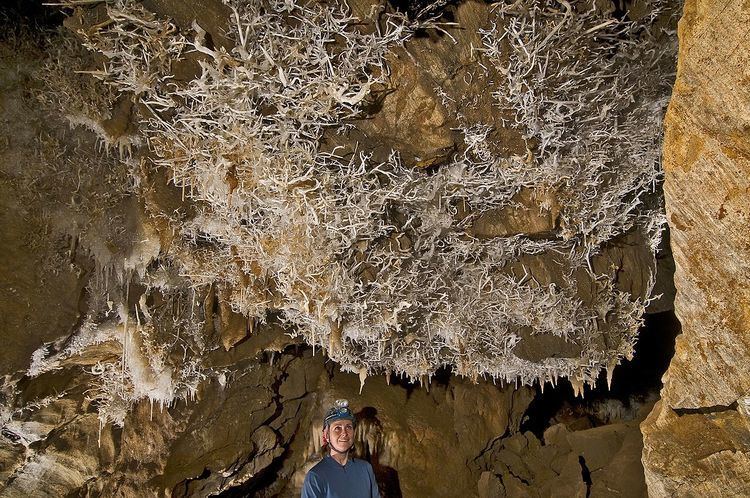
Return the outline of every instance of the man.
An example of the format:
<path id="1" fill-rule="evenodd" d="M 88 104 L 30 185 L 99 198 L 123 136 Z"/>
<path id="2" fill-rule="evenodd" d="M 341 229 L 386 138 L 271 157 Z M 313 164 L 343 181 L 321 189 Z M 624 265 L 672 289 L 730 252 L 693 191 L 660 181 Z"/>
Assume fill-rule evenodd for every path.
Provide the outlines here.
<path id="1" fill-rule="evenodd" d="M 378 488 L 371 465 L 366 461 L 349 456 L 354 443 L 354 430 L 356 422 L 353 412 L 349 408 L 347 400 L 337 400 L 334 405 L 327 413 L 323 422 L 323 448 L 327 455 L 306 474 L 302 491 L 302 498 L 380 498 Z"/>

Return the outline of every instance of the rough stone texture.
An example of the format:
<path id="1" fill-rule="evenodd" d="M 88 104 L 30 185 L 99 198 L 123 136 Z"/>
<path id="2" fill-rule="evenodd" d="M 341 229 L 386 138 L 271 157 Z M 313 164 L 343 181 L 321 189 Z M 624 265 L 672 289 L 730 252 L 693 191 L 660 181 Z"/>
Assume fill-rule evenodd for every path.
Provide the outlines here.
<path id="1" fill-rule="evenodd" d="M 531 389 L 499 388 L 488 382 L 478 385 L 454 377 L 446 384 L 434 384 L 431 389 L 410 385 L 388 385 L 384 377 L 368 378 L 361 394 L 359 376 L 324 370 L 325 356 L 311 356 L 309 348 L 296 355 L 293 348 L 277 356 L 266 354 L 236 362 L 223 380 L 205 383 L 194 401 L 163 408 L 143 402 L 136 405 L 121 430 L 110 425 L 100 428 L 96 414 L 77 404 L 86 385 L 75 373 L 77 365 L 21 383 L 19 396 L 37 400 L 62 389 L 69 393 L 40 409 L 17 414 L 13 422 L 5 427 L 0 443 L 2 459 L 0 497 L 27 497 L 32 489 L 39 496 L 165 496 L 205 496 L 231 490 L 243 496 L 298 496 L 304 474 L 320 455 L 321 415 L 334 398 L 348 398 L 360 417 L 357 435 L 357 454 L 371 459 L 385 496 L 455 496 L 456 491 L 465 496 L 476 496 L 477 468 L 470 465 L 493 439 L 518 430 L 521 417 L 532 398 Z M 34 429 L 42 438 L 24 447 L 23 429 Z M 41 490 L 40 475 L 46 480 Z"/>
<path id="2" fill-rule="evenodd" d="M 49 133 L 41 116 L 32 109 L 34 103 L 24 96 L 34 84 L 32 77 L 43 61 L 44 54 L 29 47 L 25 53 L 25 63 L 21 65 L 9 46 L 0 43 L 0 305 L 4 342 L 0 352 L 0 376 L 25 367 L 31 354 L 45 341 L 52 340 L 66 330 L 72 329 L 79 317 L 78 303 L 84 281 L 84 272 L 74 266 L 74 240 L 51 232 L 51 214 L 27 202 L 36 193 L 25 191 L 26 162 L 35 158 L 28 153 L 39 148 L 35 145 Z"/>
<path id="3" fill-rule="evenodd" d="M 478 483 L 479 497 L 484 498 L 511 497 L 525 496 L 536 497 L 568 496 L 572 497 L 603 496 L 638 497 L 647 496 L 640 459 L 642 444 L 637 421 L 629 421 L 574 432 L 562 424 L 557 424 L 546 430 L 542 442 L 531 432 L 519 433 L 497 442 L 482 458 L 484 470 Z"/>
<path id="4" fill-rule="evenodd" d="M 750 441 L 742 408 L 750 389 L 750 279 L 750 247 L 747 242 L 750 198 L 750 84 L 750 46 L 747 35 L 750 25 L 748 2 L 688 0 L 679 27 L 680 46 L 677 79 L 667 116 L 664 155 L 666 208 L 671 231 L 671 243 L 675 261 L 676 311 L 684 333 L 677 339 L 675 356 L 664 378 L 662 401 L 641 427 L 645 437 L 644 462 L 651 496 L 747 496 L 749 488 L 748 445 Z"/>
<path id="5" fill-rule="evenodd" d="M 487 238 L 525 234 L 534 237 L 544 236 L 554 231 L 558 223 L 558 217 L 560 209 L 554 197 L 540 193 L 537 197 L 533 191 L 523 190 L 512 200 L 518 204 L 500 209 L 490 210 L 478 217 L 468 231 L 471 235 L 481 238 Z M 546 208 L 540 206 L 550 206 Z"/>
<path id="6" fill-rule="evenodd" d="M 642 425 L 644 444 L 643 458 L 647 483 L 650 496 L 750 496 L 750 440 L 748 419 L 745 415 L 733 409 L 705 413 L 676 411 L 660 401 Z"/>
<path id="7" fill-rule="evenodd" d="M 444 32 L 429 30 L 423 37 L 411 39 L 406 48 L 394 50 L 388 59 L 392 73 L 389 79 L 389 86 L 382 91 L 382 106 L 374 116 L 357 123 L 357 129 L 363 133 L 367 146 L 377 157 L 384 159 L 393 149 L 398 150 L 404 163 L 422 168 L 436 166 L 449 161 L 452 154 L 462 146 L 463 138 L 458 129 L 467 123 L 484 122 L 493 126 L 491 147 L 504 154 L 526 154 L 526 148 L 520 132 L 504 121 L 512 117 L 510 113 L 486 111 L 493 108 L 494 98 L 488 88 L 501 77 L 498 70 L 484 71 L 478 64 L 478 49 L 483 43 L 478 30 L 484 28 L 491 13 L 488 4 L 473 1 L 459 2 L 454 13 L 455 21 L 462 29 L 450 29 L 450 38 Z M 363 2 L 355 2 L 352 9 L 365 19 L 370 5 L 356 5 Z M 539 209 L 542 199 L 530 205 L 535 210 Z"/>
<path id="8" fill-rule="evenodd" d="M 359 395 L 360 383 L 356 376 L 336 373 L 331 378 L 322 377 L 317 392 L 322 394 L 319 399 L 323 407 L 338 397 L 348 398 L 360 417 L 360 423 L 357 429 L 357 449 L 360 455 L 369 455 L 381 488 L 387 496 L 430 497 L 477 496 L 476 482 L 481 478 L 477 468 L 473 463 L 493 439 L 518 431 L 522 415 L 532 398 L 534 392 L 530 388 L 513 389 L 511 385 L 501 388 L 490 383 L 473 384 L 465 379 L 453 377 L 446 383 L 434 382 L 427 391 L 426 387 L 389 385 L 382 376 L 368 379 Z M 292 478 L 293 489 L 287 489 L 283 496 L 295 496 L 306 471 L 317 461 L 321 428 L 321 420 L 316 420 L 305 453 L 309 456 L 307 464 Z"/>
<path id="9" fill-rule="evenodd" d="M 108 425 L 100 426 L 96 413 L 87 409 L 84 390 L 87 386 L 75 372 L 80 366 L 73 364 L 66 369 L 22 383 L 18 395 L 33 400 L 43 399 L 60 389 L 66 391 L 66 397 L 47 401 L 45 407 L 16 412 L 10 423 L 4 426 L 0 445 L 5 479 L 0 484 L 0 497 L 27 497 L 33 489 L 36 496 L 65 496 L 72 492 L 100 496 L 162 496 L 165 491 L 174 496 L 205 496 L 244 483 L 276 463 L 299 431 L 301 422 L 306 422 L 314 397 L 310 395 L 322 371 L 322 358 L 288 353 L 276 361 L 237 362 L 222 384 L 218 380 L 205 384 L 192 403 L 164 407 L 154 406 L 145 401 L 136 405 L 121 429 Z M 40 438 L 30 443 L 23 438 L 32 431 Z M 290 465 L 300 465 L 299 458 L 287 460 Z M 45 484 L 40 488 L 41 475 Z"/>
<path id="10" fill-rule="evenodd" d="M 750 391 L 750 364 L 746 360 L 750 355 L 750 307 L 750 252 L 747 242 L 750 196 L 750 144 L 747 134 L 750 129 L 750 68 L 746 63 L 750 54 L 746 36 L 750 23 L 750 11 L 740 2 L 688 1 L 680 25 L 680 56 L 677 79 L 665 124 L 666 130 L 664 156 L 666 202 L 676 268 L 675 283 L 678 291 L 675 306 L 684 333 L 678 340 L 675 358 L 665 379 L 664 396 L 671 406 L 686 408 L 730 404 Z"/>
<path id="11" fill-rule="evenodd" d="M 345 156 L 354 150 L 372 152 L 378 162 L 395 150 L 405 166 L 417 166 L 393 184 L 410 185 L 405 179 L 418 171 L 419 184 L 429 180 L 442 167 L 473 170 L 491 158 L 513 158 L 506 174 L 527 179 L 515 184 L 509 178 L 489 181 L 508 191 L 487 207 L 481 199 L 490 195 L 479 181 L 477 195 L 451 194 L 443 199 L 442 175 L 430 194 L 400 207 L 402 193 L 388 199 L 388 209 L 371 208 L 367 195 L 357 209 L 357 217 L 375 216 L 376 224 L 386 223 L 392 233 L 347 232 L 341 250 L 325 242 L 330 220 L 345 219 L 334 212 L 344 201 L 313 210 L 315 222 L 295 220 L 296 229 L 261 236 L 247 235 L 261 225 L 258 221 L 274 210 L 244 206 L 260 218 L 225 217 L 221 209 L 212 212 L 211 201 L 223 198 L 227 187 L 231 212 L 233 191 L 253 188 L 252 167 L 245 168 L 245 176 L 236 172 L 236 165 L 245 164 L 241 146 L 231 146 L 226 155 L 231 164 L 210 169 L 210 183 L 223 192 L 215 199 L 207 201 L 191 172 L 180 203 L 162 203 L 150 198 L 152 187 L 139 189 L 135 194 L 146 201 L 146 213 L 161 220 L 154 223 L 164 245 L 152 256 L 170 260 L 182 275 L 189 275 L 193 285 L 217 284 L 218 328 L 226 350 L 248 337 L 254 320 L 263 320 L 265 313 L 280 313 L 308 343 L 330 345 L 328 353 L 338 362 L 352 369 L 367 369 L 370 372 L 399 371 L 413 378 L 433 373 L 441 364 L 453 364 L 462 375 L 477 376 L 486 373 L 510 382 L 518 373 L 525 384 L 540 379 L 550 381 L 563 374 L 593 384 L 597 371 L 631 355 L 643 303 L 652 288 L 653 250 L 650 240 L 658 223 L 635 227 L 629 221 L 606 221 L 608 208 L 597 206 L 594 225 L 614 223 L 612 231 L 574 241 L 570 209 L 589 202 L 596 189 L 584 196 L 587 202 L 558 198 L 561 190 L 576 197 L 563 186 L 589 185 L 588 181 L 571 180 L 567 169 L 561 176 L 535 175 L 543 169 L 532 151 L 536 146 L 530 135 L 523 137 L 523 124 L 511 108 L 499 105 L 491 90 L 499 84 L 501 89 L 508 70 L 503 68 L 506 60 L 484 60 L 482 46 L 488 42 L 480 29 L 498 23 L 491 21 L 490 7 L 480 2 L 463 2 L 448 12 L 458 26 L 448 25 L 450 29 L 422 29 L 402 47 L 394 47 L 387 57 L 391 72 L 389 78 L 377 82 L 357 118 L 332 128 L 323 136 L 327 148 Z M 159 24 L 168 35 L 153 47 L 145 41 L 146 61 L 162 61 L 153 66 L 146 64 L 154 79 L 162 79 L 169 93 L 190 80 L 196 65 L 195 53 L 172 65 L 182 41 L 176 41 L 175 29 L 190 41 L 192 18 L 221 46 L 217 33 L 230 33 L 233 22 L 215 1 L 206 2 L 205 10 L 177 5 L 170 9 L 171 2 L 149 1 L 142 4 L 160 19 L 173 18 L 175 25 Z M 106 13 L 103 5 L 91 9 L 78 9 L 67 25 L 105 60 L 120 50 L 103 48 L 123 35 L 139 31 L 131 25 L 133 14 Z M 135 175 L 140 185 L 155 183 L 171 176 L 163 171 L 154 171 L 151 154 L 162 157 L 155 163 L 172 170 L 171 182 L 187 181 L 177 167 L 161 160 L 173 154 L 136 145 L 134 155 L 143 161 Z M 113 107 L 112 115 L 141 113 L 141 133 L 149 127 L 148 99 L 137 96 L 162 91 L 155 88 L 116 86 L 120 92 Z M 484 307 L 473 298 L 467 306 L 454 304 L 465 298 L 461 288 L 496 289 L 509 284 L 524 296 L 506 307 L 502 296 L 488 299 L 493 305 Z M 299 293 L 291 282 L 304 282 L 304 270 L 315 275 L 340 275 L 328 269 L 319 271 L 307 265 L 313 263 L 343 265 L 346 284 L 330 285 L 329 279 L 316 279 L 311 289 Z M 423 310 L 441 309 L 442 316 L 457 316 L 470 306 L 489 311 L 488 316 L 463 322 L 457 317 L 444 326 L 423 316 Z M 385 330 L 389 343 L 373 340 L 394 307 L 409 305 L 413 312 L 396 313 L 396 321 L 415 314 L 408 328 L 399 321 L 397 331 Z M 395 263 L 381 269 L 372 254 L 429 262 L 429 266 L 407 265 L 403 271 Z M 354 9 L 365 20 L 363 30 L 374 30 L 368 23 L 377 17 L 377 7 L 369 2 L 356 2 Z M 372 280 L 388 282 L 390 301 L 376 297 Z M 125 22 L 111 31 L 100 17 L 112 14 L 112 23 Z M 168 45 L 174 49 L 165 59 L 151 57 Z M 298 202 L 280 201 L 276 195 L 270 197 L 273 205 L 290 207 Z M 216 232 L 228 222 L 233 234 L 228 238 Z M 302 238 L 300 226 L 321 228 L 321 235 L 309 231 Z M 409 283 L 424 280 L 430 284 L 413 292 Z M 205 142 L 188 155 L 203 155 L 209 148 Z M 347 199 L 361 187 L 341 188 Z M 605 103 L 595 114 L 603 117 L 612 106 Z M 611 23 L 597 23 L 583 34 L 589 34 Z M 319 244 L 338 251 L 325 257 Z M 141 142 L 160 143 L 162 139 L 141 137 Z M 122 103 L 133 97 L 133 105 L 125 112 Z M 452 239 L 451 245 L 435 242 L 436 237 Z M 587 226 L 592 217 L 587 210 L 581 223 Z M 502 345 L 502 348 L 486 348 L 481 341 Z M 555 6 L 545 14 L 553 17 L 560 15 Z M 632 207 L 658 201 L 639 199 Z M 164 114 L 163 118 L 176 117 L 177 108 Z M 109 141 L 123 135 L 106 131 Z M 355 343 L 338 347 L 342 337 Z M 192 209 L 204 216 L 181 215 Z M 209 122 L 202 110 L 199 113 L 199 122 Z M 453 164 L 462 153 L 468 162 Z M 612 207 L 621 203 L 610 199 L 603 204 Z M 268 106 L 263 114 L 286 106 Z M 367 312 L 350 312 L 363 304 Z M 546 320 L 560 310 L 562 318 Z M 166 101 L 181 102 L 187 94 Z M 212 52 L 207 38 L 204 54 Z M 253 248 L 260 240 L 269 247 Z M 243 121 L 238 129 L 253 129 Z M 475 275 L 490 275 L 493 283 Z M 339 167 L 320 172 L 321 178 Z M 482 151 L 469 151 L 480 142 Z M 165 139 L 169 143 L 182 143 L 181 139 Z M 399 282 L 410 271 L 409 282 Z M 494 164 L 487 172 L 503 169 Z M 649 163 L 638 156 L 637 165 Z M 442 276 L 444 270 L 462 269 Z M 426 291 L 432 284 L 441 291 Z M 230 311 L 248 314 L 249 320 Z M 651 107 L 646 114 L 655 122 Z M 316 194 L 310 198 L 329 202 Z M 525 306 L 545 311 L 525 311 Z M 238 59 L 229 65 L 245 65 Z"/>

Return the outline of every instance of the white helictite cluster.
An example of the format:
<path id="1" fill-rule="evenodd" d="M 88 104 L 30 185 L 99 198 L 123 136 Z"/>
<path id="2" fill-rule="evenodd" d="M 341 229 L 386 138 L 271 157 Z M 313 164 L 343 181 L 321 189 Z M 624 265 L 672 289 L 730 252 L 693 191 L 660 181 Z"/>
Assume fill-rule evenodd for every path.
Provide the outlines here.
<path id="1" fill-rule="evenodd" d="M 212 44 L 203 28 L 195 22 L 189 33 L 145 11 L 136 2 L 118 0 L 107 5 L 108 22 L 81 32 L 85 46 L 103 56 L 104 67 L 93 75 L 139 102 L 144 147 L 130 160 L 142 167 L 165 169 L 194 212 L 165 214 L 176 238 L 161 256 L 195 287 L 213 285 L 234 311 L 261 322 L 273 313 L 315 348 L 321 347 L 345 368 L 362 374 L 393 371 L 417 379 L 449 364 L 458 374 L 532 383 L 570 375 L 580 386 L 631 353 L 648 295 L 632 295 L 617 288 L 612 274 L 596 275 L 590 261 L 612 239 L 637 232 L 655 252 L 662 224 L 658 195 L 660 122 L 668 89 L 656 68 L 672 55 L 670 47 L 659 47 L 653 26 L 660 11 L 656 3 L 640 21 L 624 21 L 589 6 L 540 0 L 497 7 L 482 36 L 481 63 L 502 75 L 493 89 L 499 111 L 510 111 L 529 148 L 525 157 L 500 157 L 487 146 L 491 129 L 483 123 L 466 123 L 459 153 L 432 172 L 403 166 L 396 151 L 383 162 L 358 145 L 349 150 L 322 146 L 325 134 L 345 134 L 361 114 L 373 89 L 388 83 L 387 55 L 410 37 L 415 26 L 399 15 L 388 15 L 374 8 L 367 23 L 360 23 L 343 4 L 271 0 L 229 3 L 232 48 Z M 554 233 L 536 238 L 515 234 L 481 238 L 469 229 L 484 214 L 515 207 L 520 192 L 534 192 L 538 199 L 554 199 L 559 211 Z M 523 331 L 576 343 L 581 355 L 531 361 L 514 355 Z M 553 254 L 563 281 L 541 285 L 522 262 Z M 189 57 L 198 64 L 194 79 L 175 81 L 173 65 Z M 581 298 L 578 279 L 582 273 L 594 290 L 588 302 Z M 548 200 L 539 209 L 552 209 Z"/>

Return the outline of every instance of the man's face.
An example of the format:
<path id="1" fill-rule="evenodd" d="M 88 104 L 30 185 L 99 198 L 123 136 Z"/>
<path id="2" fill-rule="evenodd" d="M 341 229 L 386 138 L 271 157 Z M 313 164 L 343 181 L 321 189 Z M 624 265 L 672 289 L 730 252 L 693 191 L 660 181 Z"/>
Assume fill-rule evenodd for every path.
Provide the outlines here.
<path id="1" fill-rule="evenodd" d="M 333 421 L 324 431 L 324 435 L 332 447 L 337 451 L 342 453 L 345 452 L 351 448 L 354 442 L 354 427 L 352 421 L 344 419 Z"/>

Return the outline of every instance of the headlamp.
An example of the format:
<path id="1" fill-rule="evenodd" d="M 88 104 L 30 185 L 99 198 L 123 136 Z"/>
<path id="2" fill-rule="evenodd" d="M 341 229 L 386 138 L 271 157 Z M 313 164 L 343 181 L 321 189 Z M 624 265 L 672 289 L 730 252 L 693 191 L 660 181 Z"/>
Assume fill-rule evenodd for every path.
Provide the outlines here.
<path id="1" fill-rule="evenodd" d="M 353 413 L 349 407 L 349 402 L 345 399 L 339 399 L 334 402 L 334 406 L 328 410 L 323 422 L 323 426 L 326 427 L 335 420 L 348 419 L 355 423 L 355 418 Z"/>

